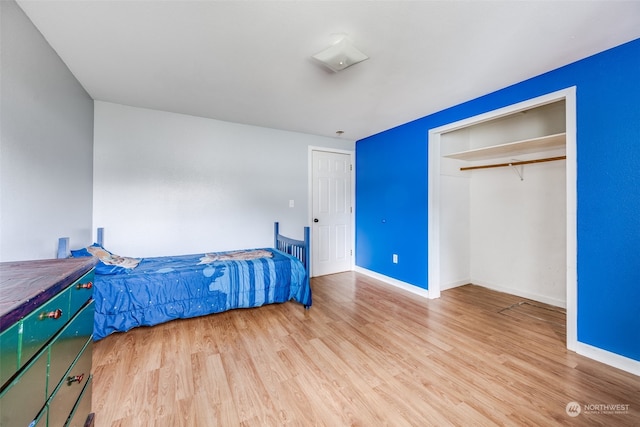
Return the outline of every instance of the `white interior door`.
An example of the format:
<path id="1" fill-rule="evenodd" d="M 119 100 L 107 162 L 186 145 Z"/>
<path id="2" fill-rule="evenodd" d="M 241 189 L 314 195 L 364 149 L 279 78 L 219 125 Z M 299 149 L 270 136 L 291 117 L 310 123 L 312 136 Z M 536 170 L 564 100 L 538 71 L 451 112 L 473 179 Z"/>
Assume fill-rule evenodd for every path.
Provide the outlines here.
<path id="1" fill-rule="evenodd" d="M 312 275 L 317 276 L 352 270 L 352 171 L 351 158 L 350 154 L 313 150 L 312 157 Z"/>

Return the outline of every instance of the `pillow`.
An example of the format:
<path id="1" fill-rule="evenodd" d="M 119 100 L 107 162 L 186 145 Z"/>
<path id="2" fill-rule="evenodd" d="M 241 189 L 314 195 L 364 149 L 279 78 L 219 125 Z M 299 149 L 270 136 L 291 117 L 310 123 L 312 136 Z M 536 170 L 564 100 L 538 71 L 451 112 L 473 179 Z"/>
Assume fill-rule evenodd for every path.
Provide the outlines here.
<path id="1" fill-rule="evenodd" d="M 273 252 L 263 249 L 253 249 L 251 250 L 244 250 L 228 252 L 206 254 L 202 257 L 200 259 L 199 265 L 212 263 L 218 261 L 234 261 L 250 260 L 262 258 L 273 258 Z"/>
<path id="2" fill-rule="evenodd" d="M 80 257 L 93 256 L 97 257 L 99 261 L 96 265 L 95 270 L 97 274 L 107 275 L 124 273 L 128 272 L 134 268 L 139 264 L 140 259 L 127 257 L 123 257 L 114 254 L 108 251 L 95 242 L 93 245 L 77 250 L 72 250 L 71 252 L 73 257 Z"/>

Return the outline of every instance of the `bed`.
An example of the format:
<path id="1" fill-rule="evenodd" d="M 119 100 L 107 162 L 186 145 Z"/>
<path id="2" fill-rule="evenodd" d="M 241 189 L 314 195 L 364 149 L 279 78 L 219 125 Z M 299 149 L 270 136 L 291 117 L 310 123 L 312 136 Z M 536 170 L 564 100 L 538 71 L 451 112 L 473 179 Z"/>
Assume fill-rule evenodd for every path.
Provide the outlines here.
<path id="1" fill-rule="evenodd" d="M 123 332 L 139 326 L 152 326 L 175 319 L 196 317 L 238 308 L 248 308 L 294 300 L 308 309 L 313 304 L 309 279 L 309 227 L 304 228 L 304 240 L 297 240 L 281 235 L 277 221 L 274 225 L 274 247 L 223 252 L 137 259 L 115 255 L 104 248 L 104 229 L 98 229 L 98 242 L 86 248 L 69 250 L 69 238 L 59 238 L 58 257 L 97 256 L 98 260 L 93 288 L 93 296 L 95 301 L 94 340 L 99 340 L 115 332 Z"/>

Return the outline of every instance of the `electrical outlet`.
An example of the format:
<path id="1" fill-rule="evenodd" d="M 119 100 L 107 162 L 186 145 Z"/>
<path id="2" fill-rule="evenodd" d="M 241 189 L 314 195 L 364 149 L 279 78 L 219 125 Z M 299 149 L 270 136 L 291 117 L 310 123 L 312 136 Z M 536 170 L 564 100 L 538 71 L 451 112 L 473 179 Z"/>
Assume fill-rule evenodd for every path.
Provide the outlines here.
<path id="1" fill-rule="evenodd" d="M 393 254 L 392 257 L 392 262 L 395 264 L 399 263 L 398 262 L 398 256 L 397 254 Z"/>
<path id="2" fill-rule="evenodd" d="M 289 207 L 292 208 L 294 207 L 294 200 L 289 200 Z"/>

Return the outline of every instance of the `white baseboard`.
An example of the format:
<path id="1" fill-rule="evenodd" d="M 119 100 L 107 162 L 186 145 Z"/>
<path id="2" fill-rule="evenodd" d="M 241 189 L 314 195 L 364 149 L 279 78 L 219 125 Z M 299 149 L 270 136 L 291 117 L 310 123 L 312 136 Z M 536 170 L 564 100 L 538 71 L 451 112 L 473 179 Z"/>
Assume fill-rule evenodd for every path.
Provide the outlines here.
<path id="1" fill-rule="evenodd" d="M 581 342 L 577 342 L 576 347 L 576 353 L 589 358 L 608 365 L 617 368 L 640 377 L 640 361 L 628 358 Z"/>
<path id="2" fill-rule="evenodd" d="M 472 280 L 469 283 L 483 287 L 493 290 L 518 296 L 562 308 L 566 308 L 566 301 L 560 300 L 550 297 L 538 294 L 517 289 L 509 288 L 496 285 L 484 282 Z"/>
<path id="3" fill-rule="evenodd" d="M 464 279 L 466 280 L 462 280 L 445 284 L 441 284 L 440 290 L 442 291 L 465 285 L 472 283 L 470 279 Z"/>
<path id="4" fill-rule="evenodd" d="M 402 289 L 425 298 L 429 298 L 428 290 L 416 286 L 409 283 L 398 280 L 372 271 L 358 266 L 354 266 L 353 271 L 363 274 L 391 285 Z"/>

